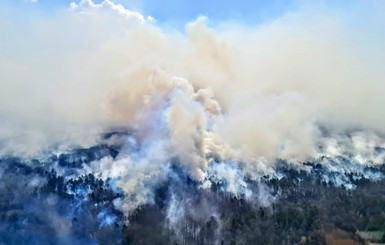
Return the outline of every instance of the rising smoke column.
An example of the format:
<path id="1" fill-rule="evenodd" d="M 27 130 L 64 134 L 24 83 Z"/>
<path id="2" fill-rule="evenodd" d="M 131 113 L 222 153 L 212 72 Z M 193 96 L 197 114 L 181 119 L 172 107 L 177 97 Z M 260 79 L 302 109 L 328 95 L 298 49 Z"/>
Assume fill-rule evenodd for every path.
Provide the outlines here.
<path id="1" fill-rule="evenodd" d="M 171 166 L 176 163 L 205 189 L 210 187 L 210 180 L 227 179 L 230 183 L 226 191 L 237 194 L 250 195 L 242 177 L 256 179 L 267 173 L 273 174 L 276 161 L 280 159 L 296 164 L 326 156 L 330 158 L 341 156 L 361 165 L 384 163 L 384 152 L 374 150 L 384 148 L 384 111 L 378 106 L 384 103 L 382 93 L 384 89 L 384 18 L 380 15 L 383 5 L 374 3 L 353 3 L 343 8 L 331 9 L 322 4 L 311 6 L 301 3 L 296 10 L 255 27 L 233 23 L 209 27 L 209 20 L 202 17 L 188 24 L 184 33 L 165 31 L 154 20 L 109 1 L 99 3 L 84 0 L 48 17 L 37 17 L 27 12 L 28 24 L 15 15 L 3 14 L 4 23 L 0 62 L 0 94 L 3 102 L 0 106 L 0 124 L 1 154 L 41 155 L 47 152 L 62 152 L 75 147 L 97 144 L 102 133 L 122 127 L 134 133 L 119 141 L 125 147 L 115 159 L 107 157 L 92 164 L 88 171 L 101 174 L 104 179 L 113 178 L 117 188 L 126 193 L 126 199 L 116 200 L 116 205 L 127 212 L 153 200 L 153 188 L 167 178 Z M 362 9 L 369 12 L 370 16 L 355 15 Z M 337 167 L 344 172 L 347 168 L 336 163 Z"/>

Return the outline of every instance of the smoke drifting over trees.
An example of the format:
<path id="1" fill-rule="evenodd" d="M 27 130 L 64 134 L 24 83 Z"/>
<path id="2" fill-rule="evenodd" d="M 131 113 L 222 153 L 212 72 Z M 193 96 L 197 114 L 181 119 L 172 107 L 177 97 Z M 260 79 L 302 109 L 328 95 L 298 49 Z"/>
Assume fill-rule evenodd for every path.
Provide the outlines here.
<path id="1" fill-rule="evenodd" d="M 372 193 L 364 191 L 383 186 L 385 154 L 385 112 L 383 108 L 385 85 L 385 19 L 383 13 L 385 5 L 377 2 L 351 2 L 343 8 L 322 3 L 314 4 L 299 3 L 296 9 L 281 16 L 254 26 L 230 22 L 211 24 L 209 19 L 201 17 L 187 24 L 183 32 L 163 28 L 150 16 L 145 16 L 108 0 L 99 3 L 83 0 L 51 15 L 39 15 L 0 4 L 0 97 L 0 147 L 1 207 L 0 232 L 5 236 L 0 242 L 42 244 L 39 236 L 47 237 L 47 244 L 114 244 L 118 243 L 151 244 L 153 240 L 163 244 L 177 243 L 186 244 L 272 243 L 324 243 L 328 232 L 336 227 L 352 234 L 358 229 L 382 229 L 383 213 L 371 213 L 363 206 L 362 198 L 372 199 Z M 328 199 L 335 195 L 351 209 L 350 225 L 329 219 L 333 214 L 323 207 L 337 205 Z M 8 236 L 9 232 L 18 233 L 21 240 Z M 159 237 L 148 235 L 155 226 Z M 371 220 L 370 215 L 379 214 L 379 222 Z M 357 203 L 350 202 L 348 198 L 358 198 Z"/>

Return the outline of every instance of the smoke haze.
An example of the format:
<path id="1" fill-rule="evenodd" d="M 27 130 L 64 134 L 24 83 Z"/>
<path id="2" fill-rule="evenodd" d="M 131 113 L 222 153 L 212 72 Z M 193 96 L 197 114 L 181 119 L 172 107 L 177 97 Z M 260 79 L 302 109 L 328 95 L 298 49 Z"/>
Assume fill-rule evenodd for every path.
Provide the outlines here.
<path id="1" fill-rule="evenodd" d="M 129 201 L 117 199 L 114 203 L 126 212 L 152 200 L 154 187 L 168 176 L 170 163 L 176 163 L 204 188 L 210 188 L 209 179 L 227 179 L 230 183 L 225 190 L 236 195 L 252 195 L 243 179 L 245 175 L 252 179 L 273 171 L 276 161 L 281 159 L 294 164 L 324 157 L 344 157 L 362 165 L 384 163 L 385 153 L 374 149 L 385 148 L 385 112 L 384 108 L 385 74 L 385 4 L 373 1 L 346 3 L 344 7 L 331 8 L 321 3 L 310 5 L 299 1 L 295 10 L 254 26 L 232 22 L 217 23 L 213 27 L 205 16 L 186 24 L 185 31 L 165 30 L 150 16 L 145 16 L 107 0 L 97 4 L 90 0 L 83 0 L 47 16 L 13 8 L 0 10 L 0 97 L 0 150 L 2 155 L 40 156 L 47 152 L 64 152 L 77 147 L 87 147 L 99 143 L 103 133 L 121 129 L 129 131 L 131 135 L 116 139 L 124 148 L 115 159 L 107 157 L 93 163 L 85 172 L 100 173 L 103 179 L 116 178 L 116 186 L 125 192 Z M 264 196 L 265 203 L 272 198 Z"/>

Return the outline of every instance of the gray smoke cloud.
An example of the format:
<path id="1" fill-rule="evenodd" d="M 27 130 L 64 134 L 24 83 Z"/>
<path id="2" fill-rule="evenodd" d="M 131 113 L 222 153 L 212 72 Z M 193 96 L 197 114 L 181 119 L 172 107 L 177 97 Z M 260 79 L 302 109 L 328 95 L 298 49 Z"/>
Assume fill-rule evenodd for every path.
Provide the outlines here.
<path id="1" fill-rule="evenodd" d="M 255 179 L 264 174 L 273 172 L 275 161 L 282 159 L 294 164 L 322 157 L 346 157 L 358 165 L 384 163 L 384 151 L 374 150 L 385 148 L 384 132 L 385 112 L 381 106 L 385 102 L 382 93 L 385 89 L 385 17 L 381 14 L 385 9 L 385 5 L 377 2 L 348 2 L 344 8 L 330 8 L 321 3 L 311 5 L 299 2 L 297 9 L 267 22 L 252 26 L 228 22 L 209 27 L 207 18 L 201 17 L 186 26 L 185 32 L 163 30 L 152 17 L 148 17 L 107 0 L 97 4 L 90 0 L 82 0 L 51 16 L 37 17 L 33 14 L 15 9 L 1 10 L 0 81 L 0 154 L 33 156 L 52 151 L 62 152 L 77 146 L 86 147 L 99 142 L 101 133 L 118 128 L 129 128 L 134 134 L 123 140 L 124 149 L 115 160 L 107 157 L 90 165 L 85 171 L 97 173 L 105 179 L 116 178 L 116 187 L 124 191 L 127 199 L 116 200 L 116 205 L 127 212 L 152 200 L 152 189 L 167 176 L 171 163 L 176 161 L 195 180 L 202 183 L 202 188 L 210 188 L 209 179 L 229 181 L 226 191 L 238 195 L 251 196 L 243 176 Z M 270 202 L 271 197 L 266 196 L 263 202 Z M 238 169 L 231 169 L 234 162 Z M 214 160 L 222 163 L 213 164 Z"/>

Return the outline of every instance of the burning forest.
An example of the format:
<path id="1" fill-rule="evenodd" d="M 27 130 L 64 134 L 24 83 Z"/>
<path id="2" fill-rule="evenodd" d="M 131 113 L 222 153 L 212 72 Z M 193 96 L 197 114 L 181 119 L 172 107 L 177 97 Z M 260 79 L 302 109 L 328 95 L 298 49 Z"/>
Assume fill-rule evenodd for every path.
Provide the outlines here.
<path id="1" fill-rule="evenodd" d="M 40 1 L 16 1 L 4 0 L 0 7 L 0 244 L 216 244 L 360 244 L 385 242 L 385 112 L 383 108 L 385 84 L 385 5 L 376 1 L 324 2 L 283 1 L 276 6 L 271 3 L 258 3 L 261 19 L 249 19 L 255 14 L 245 14 L 244 18 L 218 18 L 208 4 L 206 15 L 199 14 L 179 27 L 170 19 L 165 20 L 159 9 L 152 13 L 146 6 L 155 4 L 144 1 L 141 11 L 120 1 L 103 1 L 81 0 L 56 6 Z M 214 5 L 227 11 L 234 3 L 225 2 Z M 178 8 L 184 16 L 187 7 Z M 246 4 L 236 9 L 245 11 Z"/>

